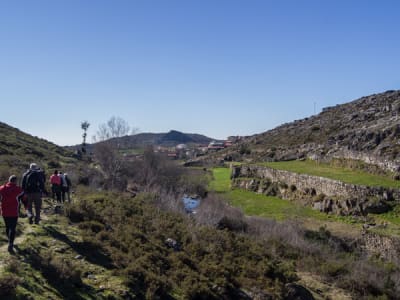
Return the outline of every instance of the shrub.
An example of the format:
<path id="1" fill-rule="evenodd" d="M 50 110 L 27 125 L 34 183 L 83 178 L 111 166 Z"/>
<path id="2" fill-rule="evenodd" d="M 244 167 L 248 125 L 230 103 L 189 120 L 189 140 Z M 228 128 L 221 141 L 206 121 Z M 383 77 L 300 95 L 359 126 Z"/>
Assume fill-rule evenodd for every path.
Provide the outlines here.
<path id="1" fill-rule="evenodd" d="M 318 231 L 306 230 L 304 236 L 305 234 L 305 238 L 312 240 L 319 241 L 324 241 L 324 242 L 328 241 L 331 237 L 331 232 L 328 230 L 323 226 L 321 226 Z"/>
<path id="2" fill-rule="evenodd" d="M 226 229 L 230 231 L 245 232 L 247 229 L 247 223 L 242 219 L 235 219 L 225 216 L 221 218 L 216 227 L 218 229 Z"/>
<path id="3" fill-rule="evenodd" d="M 251 152 L 251 150 L 248 145 L 245 144 L 241 144 L 240 146 L 239 153 L 242 155 L 249 155 Z"/>
<path id="4" fill-rule="evenodd" d="M 59 169 L 61 168 L 61 164 L 58 162 L 53 161 L 49 161 L 47 164 L 48 168 L 53 169 Z"/>
<path id="5" fill-rule="evenodd" d="M 11 295 L 14 294 L 16 287 L 21 283 L 21 279 L 16 275 L 11 273 L 3 273 L 0 277 L 0 297 L 6 297 Z"/>
<path id="6" fill-rule="evenodd" d="M 11 273 L 16 275 L 20 274 L 21 269 L 21 265 L 19 260 L 14 257 L 10 257 L 6 262 L 5 266 L 5 270 Z"/>
<path id="7" fill-rule="evenodd" d="M 324 193 L 321 193 L 317 195 L 315 199 L 316 202 L 320 202 L 324 200 L 326 196 Z"/>
<path id="8" fill-rule="evenodd" d="M 320 126 L 319 125 L 316 125 L 312 126 L 311 130 L 314 131 L 319 131 L 320 130 Z"/>
<path id="9" fill-rule="evenodd" d="M 74 266 L 71 261 L 64 258 L 55 256 L 50 259 L 48 266 L 49 267 L 48 271 L 55 276 L 56 276 L 61 279 L 64 283 L 65 284 L 80 284 L 81 282 L 81 271 Z"/>

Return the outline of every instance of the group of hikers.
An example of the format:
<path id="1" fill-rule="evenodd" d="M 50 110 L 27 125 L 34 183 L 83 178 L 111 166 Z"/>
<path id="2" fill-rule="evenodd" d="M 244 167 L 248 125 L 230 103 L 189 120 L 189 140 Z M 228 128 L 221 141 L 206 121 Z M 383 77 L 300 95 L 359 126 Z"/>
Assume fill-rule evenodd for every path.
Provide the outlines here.
<path id="1" fill-rule="evenodd" d="M 22 176 L 21 185 L 17 186 L 17 175 L 10 175 L 8 182 L 0 187 L 1 214 L 3 217 L 6 229 L 6 235 L 8 239 L 8 252 L 13 253 L 15 236 L 16 232 L 16 227 L 19 215 L 21 202 L 26 210 L 29 224 L 39 224 L 41 219 L 40 215 L 42 204 L 42 198 L 43 194 L 47 194 L 45 186 L 46 179 L 44 171 L 38 167 L 36 163 L 31 163 L 29 168 Z M 51 175 L 50 179 L 52 194 L 52 198 L 58 202 L 64 202 L 67 196 L 68 201 L 71 201 L 70 195 L 71 181 L 66 173 L 56 171 Z M 33 206 L 35 212 L 33 214 Z"/>
<path id="2" fill-rule="evenodd" d="M 55 170 L 53 174 L 50 177 L 50 181 L 52 193 L 52 196 L 53 200 L 57 200 L 59 202 L 65 202 L 67 195 L 67 200 L 70 201 L 70 192 L 71 182 L 69 178 L 67 173 L 64 174 Z"/>

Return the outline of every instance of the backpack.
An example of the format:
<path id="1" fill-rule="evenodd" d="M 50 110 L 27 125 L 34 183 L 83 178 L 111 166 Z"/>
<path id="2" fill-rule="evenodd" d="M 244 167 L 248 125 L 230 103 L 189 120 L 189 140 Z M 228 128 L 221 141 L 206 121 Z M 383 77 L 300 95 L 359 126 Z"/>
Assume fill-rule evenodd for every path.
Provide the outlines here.
<path id="1" fill-rule="evenodd" d="M 44 183 L 42 171 L 31 171 L 27 174 L 26 178 L 25 189 L 28 192 L 42 192 L 42 191 L 44 187 Z"/>

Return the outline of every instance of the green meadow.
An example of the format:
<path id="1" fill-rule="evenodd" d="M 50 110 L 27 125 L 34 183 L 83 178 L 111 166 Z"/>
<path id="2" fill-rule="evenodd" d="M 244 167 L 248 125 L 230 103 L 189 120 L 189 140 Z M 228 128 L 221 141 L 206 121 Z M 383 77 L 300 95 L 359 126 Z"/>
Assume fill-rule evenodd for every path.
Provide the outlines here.
<path id="1" fill-rule="evenodd" d="M 278 220 L 276 221 L 295 220 L 301 222 L 307 227 L 316 228 L 320 226 L 327 226 L 331 231 L 346 234 L 359 233 L 362 225 L 365 221 L 351 216 L 341 216 L 325 214 L 289 200 L 284 200 L 277 197 L 268 196 L 240 189 L 231 189 L 230 172 L 230 168 L 214 168 L 212 171 L 213 176 L 209 186 L 210 190 L 215 192 L 222 196 L 232 205 L 241 209 L 246 215 L 263 217 Z M 369 220 L 378 224 L 386 223 L 390 225 L 383 229 L 379 229 L 380 233 L 400 236 L 400 208 L 396 207 L 388 213 L 377 215 L 369 215 Z"/>
<path id="2" fill-rule="evenodd" d="M 329 216 L 312 209 L 290 201 L 281 199 L 277 197 L 267 196 L 239 189 L 231 189 L 230 172 L 230 168 L 213 168 L 213 179 L 210 184 L 210 189 L 224 196 L 233 206 L 240 207 L 246 215 L 258 216 L 272 218 L 278 220 L 282 220 L 290 218 L 315 218 L 321 220 L 327 220 L 340 218 L 339 217 Z"/>

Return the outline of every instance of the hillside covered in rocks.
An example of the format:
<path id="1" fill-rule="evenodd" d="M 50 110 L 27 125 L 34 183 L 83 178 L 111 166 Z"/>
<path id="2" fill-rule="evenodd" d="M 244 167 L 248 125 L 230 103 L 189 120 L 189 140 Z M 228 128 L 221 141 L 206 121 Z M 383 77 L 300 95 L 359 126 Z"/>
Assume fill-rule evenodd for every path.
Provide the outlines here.
<path id="1" fill-rule="evenodd" d="M 375 165 L 384 170 L 398 172 L 400 164 L 400 91 L 386 91 L 386 92 L 363 97 L 348 103 L 324 108 L 320 114 L 303 119 L 284 124 L 269 131 L 251 136 L 235 147 L 220 153 L 234 160 L 242 160 L 255 162 L 266 161 L 278 161 L 309 158 L 316 160 L 329 160 L 333 158 L 341 158 L 362 161 L 368 164 Z"/>

